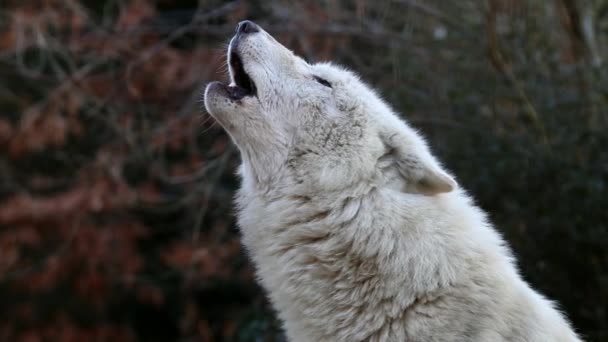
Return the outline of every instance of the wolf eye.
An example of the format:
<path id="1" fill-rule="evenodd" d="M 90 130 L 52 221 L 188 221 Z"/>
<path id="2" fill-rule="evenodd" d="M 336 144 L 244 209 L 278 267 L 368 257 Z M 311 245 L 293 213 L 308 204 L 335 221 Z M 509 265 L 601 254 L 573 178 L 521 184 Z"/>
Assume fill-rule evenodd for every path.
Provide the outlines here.
<path id="1" fill-rule="evenodd" d="M 332 88 L 332 86 L 328 81 L 317 76 L 313 76 L 316 81 L 321 84 L 327 87 Z"/>

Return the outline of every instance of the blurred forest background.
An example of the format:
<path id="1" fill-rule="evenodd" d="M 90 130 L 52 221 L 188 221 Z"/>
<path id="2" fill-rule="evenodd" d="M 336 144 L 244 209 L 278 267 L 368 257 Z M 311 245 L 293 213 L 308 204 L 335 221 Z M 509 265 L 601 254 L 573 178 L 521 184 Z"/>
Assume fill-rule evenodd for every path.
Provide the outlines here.
<path id="1" fill-rule="evenodd" d="M 390 103 L 429 138 L 433 149 L 483 207 L 514 249 L 525 278 L 560 305 L 588 341 L 608 341 L 608 25 L 608 0 L 479 0 L 303 1 L 1 0 L 0 9 L 0 341 L 283 341 L 280 327 L 259 286 L 240 244 L 231 202 L 238 183 L 233 173 L 240 157 L 227 136 L 202 109 L 202 89 L 209 80 L 226 80 L 224 51 L 238 21 L 251 18 L 286 45 L 312 61 L 330 59 L 359 71 Z"/>

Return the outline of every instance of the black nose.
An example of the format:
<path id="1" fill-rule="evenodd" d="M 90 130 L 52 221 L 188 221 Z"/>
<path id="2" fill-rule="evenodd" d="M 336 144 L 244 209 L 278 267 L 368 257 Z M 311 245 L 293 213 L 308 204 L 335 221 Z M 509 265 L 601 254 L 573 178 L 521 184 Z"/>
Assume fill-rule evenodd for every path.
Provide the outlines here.
<path id="1" fill-rule="evenodd" d="M 248 20 L 244 20 L 246 21 L 241 21 L 238 25 L 236 29 L 236 33 L 240 33 L 245 34 L 258 32 L 259 30 L 258 26 L 253 22 Z"/>

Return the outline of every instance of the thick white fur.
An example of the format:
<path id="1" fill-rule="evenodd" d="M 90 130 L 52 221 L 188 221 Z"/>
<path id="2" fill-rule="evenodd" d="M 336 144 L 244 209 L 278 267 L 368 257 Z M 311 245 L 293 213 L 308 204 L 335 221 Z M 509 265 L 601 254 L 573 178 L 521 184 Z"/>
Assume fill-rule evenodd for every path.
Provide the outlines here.
<path id="1" fill-rule="evenodd" d="M 549 301 L 529 287 L 518 273 L 509 249 L 478 208 L 431 154 L 423 139 L 405 123 L 371 90 L 352 73 L 331 64 L 310 65 L 285 48 L 264 31 L 245 36 L 232 47 L 241 56 L 245 69 L 257 86 L 258 96 L 232 100 L 215 85 L 206 88 L 205 107 L 226 129 L 240 149 L 243 161 L 240 171 L 242 186 L 237 196 L 238 218 L 244 243 L 256 266 L 258 276 L 283 322 L 289 341 L 580 341 L 566 320 Z M 315 76 L 331 82 L 331 88 L 316 81 Z"/>

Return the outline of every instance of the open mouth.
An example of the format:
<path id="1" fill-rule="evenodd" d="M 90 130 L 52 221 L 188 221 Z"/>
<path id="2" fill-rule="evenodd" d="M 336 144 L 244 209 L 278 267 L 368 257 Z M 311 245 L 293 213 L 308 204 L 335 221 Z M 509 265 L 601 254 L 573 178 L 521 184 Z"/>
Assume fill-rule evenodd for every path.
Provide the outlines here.
<path id="1" fill-rule="evenodd" d="M 229 65 L 232 71 L 232 81 L 233 85 L 229 86 L 228 89 L 231 98 L 236 100 L 241 99 L 246 96 L 254 96 L 257 94 L 257 90 L 255 84 L 248 74 L 245 72 L 242 61 L 240 57 L 235 51 L 230 53 L 229 60 Z"/>

